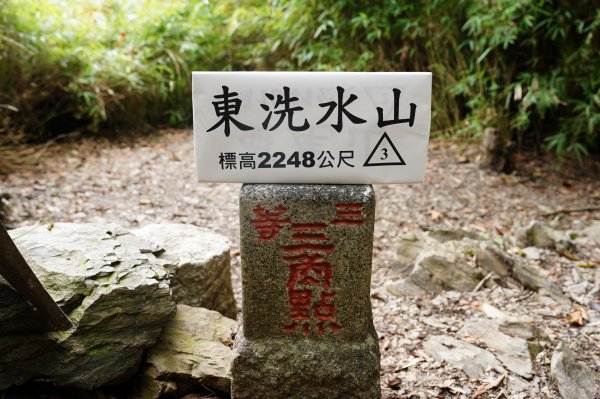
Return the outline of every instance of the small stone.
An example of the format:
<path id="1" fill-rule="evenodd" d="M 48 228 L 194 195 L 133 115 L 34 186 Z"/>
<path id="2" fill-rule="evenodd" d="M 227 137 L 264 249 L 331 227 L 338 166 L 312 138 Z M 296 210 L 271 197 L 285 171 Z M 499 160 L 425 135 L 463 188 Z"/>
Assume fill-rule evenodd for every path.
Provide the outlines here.
<path id="1" fill-rule="evenodd" d="M 542 273 L 522 259 L 512 257 L 512 276 L 527 288 L 534 290 L 542 291 L 542 290 L 546 292 L 558 301 L 569 301 L 564 296 L 560 287 L 553 283 L 551 281 L 548 277 L 543 275 Z"/>
<path id="2" fill-rule="evenodd" d="M 535 221 L 519 232 L 518 237 L 520 244 L 525 247 L 533 246 L 535 247 L 551 249 L 555 249 L 556 240 L 560 240 L 558 232 L 546 225 Z"/>
<path id="3" fill-rule="evenodd" d="M 167 266 L 171 273 L 171 289 L 173 300 L 177 303 L 214 310 L 219 312 L 228 317 L 235 318 L 237 313 L 232 287 L 230 265 L 229 244 L 226 238 L 209 230 L 191 225 L 179 224 L 152 224 L 132 231 L 133 234 L 155 243 L 165 250 L 157 256 L 167 261 Z"/>
<path id="4" fill-rule="evenodd" d="M 224 392 L 229 392 L 231 380 L 230 369 L 232 357 L 231 343 L 233 335 L 237 327 L 236 322 L 223 316 L 217 312 L 202 308 L 195 308 L 179 304 L 174 318 L 168 322 L 160 336 L 156 345 L 148 351 L 147 360 L 148 368 L 156 370 L 151 381 L 169 381 L 178 386 L 182 384 L 192 384 L 199 387 L 204 386 Z"/>
<path id="5" fill-rule="evenodd" d="M 589 285 L 588 281 L 584 281 L 579 283 L 571 285 L 566 287 L 566 291 L 574 295 L 583 295 L 587 292 Z"/>
<path id="6" fill-rule="evenodd" d="M 398 248 L 396 254 L 395 260 L 392 266 L 393 270 L 397 273 L 402 273 L 410 271 L 414 265 L 414 263 L 419 253 L 424 249 L 426 238 L 425 234 L 421 231 L 414 231 L 401 235 L 399 238 Z"/>
<path id="7" fill-rule="evenodd" d="M 508 375 L 508 389 L 511 393 L 511 398 L 515 398 L 519 394 L 527 392 L 531 384 L 526 380 L 514 375 Z M 521 397 L 525 398 L 528 396 L 523 396 Z"/>
<path id="8" fill-rule="evenodd" d="M 402 279 L 392 282 L 386 282 L 385 289 L 386 287 L 387 292 L 395 296 L 401 297 L 404 296 L 417 296 L 426 293 L 424 289 L 409 279 Z"/>
<path id="9" fill-rule="evenodd" d="M 441 243 L 444 243 L 450 241 L 461 241 L 466 238 L 473 240 L 483 240 L 483 237 L 479 234 L 469 231 L 461 229 L 454 229 L 450 230 L 434 230 L 430 231 L 429 236 L 434 239 Z"/>
<path id="10" fill-rule="evenodd" d="M 522 251 L 526 258 L 532 260 L 539 260 L 541 259 L 541 255 L 539 249 L 536 247 L 527 247 L 522 249 Z"/>
<path id="11" fill-rule="evenodd" d="M 600 245 L 600 221 L 597 221 L 585 228 L 579 233 L 580 237 L 585 239 L 588 242 L 592 244 Z"/>
<path id="12" fill-rule="evenodd" d="M 489 272 L 491 272 L 501 277 L 505 277 L 511 274 L 512 270 L 511 269 L 512 264 L 509 256 L 501 252 L 495 245 L 486 244 L 482 247 L 475 249 L 475 259 L 477 266 Z"/>
<path id="13" fill-rule="evenodd" d="M 162 381 L 157 379 L 159 372 L 155 367 L 147 365 L 136 379 L 137 389 L 143 399 L 160 399 L 163 397 L 176 396 L 177 390 L 177 384 L 171 381 Z"/>
<path id="14" fill-rule="evenodd" d="M 422 321 L 423 323 L 432 327 L 443 329 L 447 329 L 448 327 L 447 325 L 443 323 L 433 316 L 425 317 Z"/>
<path id="15" fill-rule="evenodd" d="M 534 221 L 527 227 L 521 230 L 517 233 L 518 237 L 517 237 L 519 244 L 523 247 L 534 247 L 550 249 L 555 251 L 561 255 L 571 259 L 575 259 L 576 248 L 570 236 L 565 232 L 556 230 L 546 225 Z"/>
<path id="16" fill-rule="evenodd" d="M 461 335 L 475 338 L 485 343 L 487 347 L 493 349 L 496 356 L 504 365 L 507 369 L 527 379 L 531 379 L 533 366 L 527 341 L 521 338 L 512 337 L 499 331 L 498 325 L 492 321 L 483 319 L 468 320 L 459 332 Z"/>
<path id="17" fill-rule="evenodd" d="M 482 312 L 488 317 L 496 320 L 499 322 L 515 322 L 519 320 L 516 316 L 503 311 L 488 303 L 482 303 L 481 308 Z"/>
<path id="18" fill-rule="evenodd" d="M 555 350 L 551 360 L 551 376 L 556 380 L 561 396 L 565 399 L 574 399 L 593 398 L 598 389 L 600 389 L 600 380 L 596 374 L 581 363 L 577 361 L 576 354 L 565 345 L 564 343 L 560 342 Z"/>
<path id="19" fill-rule="evenodd" d="M 493 354 L 488 351 L 471 344 L 465 342 L 445 335 L 437 335 L 429 337 L 422 345 L 425 351 L 439 361 L 445 361 L 457 368 L 465 372 L 468 377 L 483 380 L 488 376 L 490 371 L 493 370 L 500 372 L 504 372 L 503 367 Z"/>

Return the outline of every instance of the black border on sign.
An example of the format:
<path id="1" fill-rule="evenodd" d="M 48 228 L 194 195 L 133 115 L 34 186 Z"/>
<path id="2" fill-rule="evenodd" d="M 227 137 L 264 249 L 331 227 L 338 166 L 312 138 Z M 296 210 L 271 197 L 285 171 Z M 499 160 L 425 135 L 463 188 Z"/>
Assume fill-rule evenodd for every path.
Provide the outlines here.
<path id="1" fill-rule="evenodd" d="M 385 131 L 375 146 L 367 159 L 363 165 L 363 167 L 379 166 L 398 165 L 407 165 L 403 159 L 400 155 L 398 151 L 386 132 Z M 388 162 L 370 163 L 371 159 L 380 145 L 385 138 L 388 142 L 400 161 L 401 162 Z"/>

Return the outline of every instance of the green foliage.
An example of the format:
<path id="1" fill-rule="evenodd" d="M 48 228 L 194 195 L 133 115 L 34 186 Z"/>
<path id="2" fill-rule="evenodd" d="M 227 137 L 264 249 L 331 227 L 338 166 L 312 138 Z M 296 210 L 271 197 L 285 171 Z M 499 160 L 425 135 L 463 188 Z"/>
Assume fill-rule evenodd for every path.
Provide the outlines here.
<path id="1" fill-rule="evenodd" d="M 543 142 L 560 155 L 573 153 L 580 157 L 600 148 L 600 11 L 595 0 L 572 2 L 561 0 L 378 0 L 370 2 L 355 0 L 224 0 L 216 2 L 197 0 L 96 0 L 83 2 L 76 0 L 5 0 L 0 15 L 0 134 L 19 131 L 40 139 L 78 128 L 83 131 L 160 124 L 182 125 L 191 123 L 190 70 L 209 70 L 433 71 L 434 75 L 433 130 L 452 136 L 476 137 L 487 127 L 497 127 L 525 146 Z"/>

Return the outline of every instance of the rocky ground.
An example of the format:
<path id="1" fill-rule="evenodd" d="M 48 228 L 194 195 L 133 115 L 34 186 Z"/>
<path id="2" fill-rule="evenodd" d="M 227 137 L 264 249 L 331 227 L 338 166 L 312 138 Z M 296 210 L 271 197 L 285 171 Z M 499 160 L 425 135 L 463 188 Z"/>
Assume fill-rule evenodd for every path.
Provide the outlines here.
<path id="1" fill-rule="evenodd" d="M 600 242 L 580 233 L 600 219 L 600 166 L 596 162 L 569 169 L 535 156 L 534 160 L 520 155 L 517 172 L 505 176 L 481 171 L 476 164 L 476 148 L 435 140 L 431 146 L 427 177 L 423 185 L 376 185 L 377 206 L 373 268 L 372 301 L 382 354 L 382 387 L 385 398 L 560 398 L 568 384 L 594 386 L 600 373 Z M 191 131 L 166 131 L 144 138 L 123 138 L 116 142 L 98 139 L 58 147 L 38 170 L 17 172 L 0 178 L 0 195 L 11 208 L 8 224 L 13 227 L 38 223 L 46 225 L 56 222 L 110 222 L 133 228 L 159 222 L 189 223 L 215 231 L 230 238 L 234 289 L 238 303 L 240 298 L 239 241 L 237 203 L 240 184 L 200 184 L 195 181 Z M 479 282 L 460 291 L 448 281 L 442 290 L 425 291 L 409 297 L 396 287 L 410 276 L 413 265 L 405 266 L 396 253 L 411 231 L 457 230 L 462 227 L 520 262 L 519 266 L 536 274 L 538 285 L 511 272 L 475 274 Z M 536 220 L 563 232 L 558 245 L 517 241 L 518 230 Z M 471 264 L 463 248 L 460 258 Z M 576 385 L 570 394 L 577 395 Z"/>

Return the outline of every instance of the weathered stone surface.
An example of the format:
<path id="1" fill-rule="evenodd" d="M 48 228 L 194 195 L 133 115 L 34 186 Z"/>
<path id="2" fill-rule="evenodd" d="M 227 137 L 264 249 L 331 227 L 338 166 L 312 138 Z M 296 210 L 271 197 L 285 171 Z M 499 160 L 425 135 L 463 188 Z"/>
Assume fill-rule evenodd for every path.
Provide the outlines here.
<path id="1" fill-rule="evenodd" d="M 132 233 L 159 245 L 164 251 L 156 256 L 167 261 L 167 266 L 171 274 L 170 283 L 173 300 L 177 303 L 214 310 L 230 318 L 235 318 L 237 313 L 235 300 L 233 294 L 231 279 L 229 246 L 228 239 L 209 230 L 192 225 L 176 224 L 152 224 L 132 231 Z"/>
<path id="2" fill-rule="evenodd" d="M 400 236 L 395 260 L 393 267 L 396 272 L 402 272 L 409 271 L 413 267 L 418 255 L 432 240 L 436 242 L 443 243 L 450 241 L 460 241 L 466 238 L 474 240 L 479 240 L 483 239 L 478 234 L 460 229 L 454 230 L 434 230 L 430 231 L 414 230 Z"/>
<path id="3" fill-rule="evenodd" d="M 554 250 L 560 254 L 571 257 L 576 248 L 570 237 L 564 232 L 556 230 L 547 225 L 534 221 L 528 226 L 517 232 L 517 240 L 521 247 L 531 247 L 529 246 Z"/>
<path id="4" fill-rule="evenodd" d="M 487 273 L 482 268 L 474 268 L 469 262 L 469 256 L 478 245 L 478 241 L 467 238 L 469 244 L 464 243 L 462 234 L 452 234 L 434 235 L 441 238 L 441 241 L 433 237 L 430 232 L 421 232 L 417 231 L 406 235 L 404 237 L 412 237 L 410 241 L 403 237 L 397 252 L 396 263 L 402 270 L 410 270 L 407 278 L 394 283 L 397 287 L 389 286 L 390 292 L 397 295 L 406 290 L 405 295 L 413 295 L 422 292 L 431 292 L 438 293 L 445 290 L 471 291 Z"/>
<path id="5" fill-rule="evenodd" d="M 166 397 L 177 397 L 177 384 L 171 381 L 162 381 L 158 379 L 160 372 L 153 366 L 147 364 L 136 379 L 136 387 L 139 394 L 144 399 L 158 399 Z"/>
<path id="6" fill-rule="evenodd" d="M 175 311 L 175 305 L 170 301 L 166 268 L 152 253 L 156 249 L 154 245 L 131 234 L 117 226 L 85 225 L 56 223 L 50 231 L 45 227 L 25 227 L 9 232 L 42 283 L 74 323 L 73 329 L 61 332 L 47 332 L 44 325 L 33 320 L 40 320 L 19 298 L 8 284 L 0 279 L 0 389 L 35 378 L 61 385 L 89 389 L 108 383 L 117 382 L 135 372 L 144 349 L 155 342 L 163 325 Z"/>
<path id="7" fill-rule="evenodd" d="M 513 315 L 503 311 L 487 303 L 482 303 L 481 308 L 482 312 L 489 318 L 494 320 L 497 324 L 497 329 L 501 332 L 513 337 L 517 337 L 526 340 L 531 360 L 550 342 L 548 335 L 541 329 L 530 322 L 524 321 Z"/>
<path id="8" fill-rule="evenodd" d="M 556 380 L 561 396 L 565 399 L 595 399 L 595 394 L 600 388 L 600 378 L 576 359 L 576 355 L 565 344 L 560 342 L 554 352 L 551 361 L 551 376 Z"/>
<path id="9" fill-rule="evenodd" d="M 415 231 L 402 236 L 397 252 L 394 268 L 396 272 L 407 276 L 385 286 L 390 294 L 411 296 L 427 292 L 438 293 L 445 290 L 468 291 L 473 290 L 489 272 L 496 277 L 512 277 L 528 288 L 533 289 L 545 288 L 558 297 L 562 297 L 562 291 L 538 271 L 531 267 L 522 259 L 513 256 L 503 251 L 495 245 L 474 234 L 459 230 L 453 233 L 447 231 L 439 232 Z"/>
<path id="10" fill-rule="evenodd" d="M 583 229 L 579 234 L 582 237 L 591 243 L 595 244 L 600 245 L 600 221 L 596 221 L 589 226 Z"/>
<path id="11" fill-rule="evenodd" d="M 500 372 L 504 371 L 503 367 L 493 354 L 488 351 L 463 341 L 444 335 L 436 335 L 428 338 L 423 345 L 424 350 L 431 355 L 438 361 L 445 361 L 457 368 L 464 371 L 470 378 L 484 379 L 488 376 L 490 371 L 493 370 Z"/>
<path id="12" fill-rule="evenodd" d="M 374 194 L 371 186 L 305 185 L 243 185 L 240 198 L 241 249 L 243 288 L 242 326 L 236 338 L 234 347 L 232 398 L 380 398 L 378 338 L 373 326 L 369 293 L 370 285 L 374 214 Z"/>
<path id="13" fill-rule="evenodd" d="M 554 249 L 556 241 L 560 239 L 558 232 L 546 225 L 537 222 L 533 222 L 518 233 L 518 239 L 520 243 L 523 247 L 536 246 L 534 247 Z"/>
<path id="14" fill-rule="evenodd" d="M 308 398 L 312 399 L 327 398 L 381 398 L 379 385 L 374 383 L 379 381 L 379 356 L 377 335 L 374 329 L 363 341 L 332 342 L 303 339 L 294 342 L 290 339 L 281 338 L 250 341 L 242 336 L 236 338 L 234 349 L 237 354 L 234 360 L 232 398 Z"/>
<path id="15" fill-rule="evenodd" d="M 523 338 L 513 337 L 501 332 L 498 325 L 491 320 L 481 319 L 473 319 L 467 321 L 459 333 L 466 337 L 471 337 L 483 342 L 489 348 L 493 349 L 496 356 L 504 365 L 507 369 L 527 379 L 531 379 L 533 366 L 527 341 Z"/>
<path id="16" fill-rule="evenodd" d="M 164 389 L 162 384 L 156 384 L 157 381 L 169 382 L 173 385 L 183 384 L 188 385 L 205 386 L 215 390 L 229 392 L 231 380 L 230 371 L 232 356 L 231 344 L 233 335 L 237 327 L 237 323 L 215 311 L 179 304 L 177 308 L 177 312 L 174 318 L 167 323 L 156 345 L 148 351 L 147 360 L 150 373 L 154 372 L 148 390 L 157 385 Z"/>

